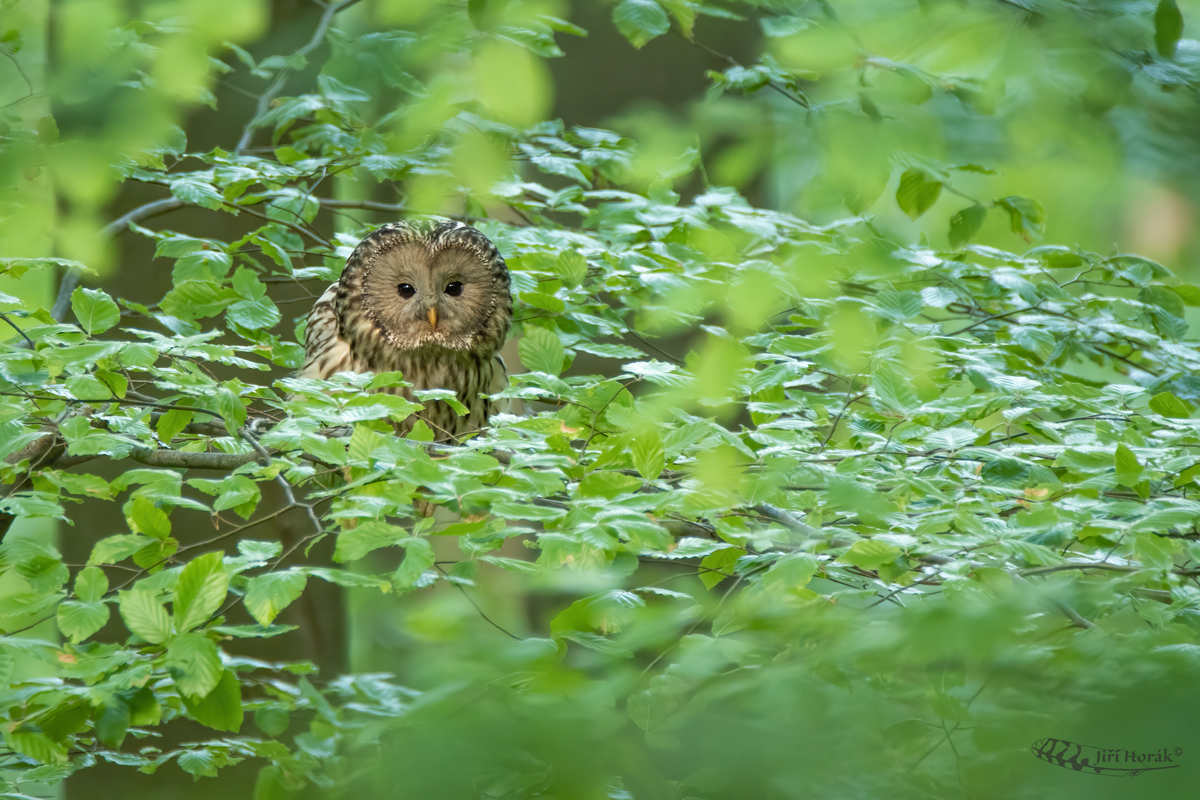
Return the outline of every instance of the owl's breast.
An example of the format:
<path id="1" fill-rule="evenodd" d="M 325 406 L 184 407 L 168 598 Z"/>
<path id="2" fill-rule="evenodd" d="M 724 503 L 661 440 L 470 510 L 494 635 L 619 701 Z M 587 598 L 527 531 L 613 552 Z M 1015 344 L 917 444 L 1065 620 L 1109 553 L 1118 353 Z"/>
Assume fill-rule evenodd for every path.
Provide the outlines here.
<path id="1" fill-rule="evenodd" d="M 392 351 L 382 364 L 373 364 L 372 369 L 376 372 L 399 371 L 412 386 L 379 389 L 416 401 L 413 390 L 444 389 L 453 392 L 460 403 L 467 408 L 467 413 L 462 415 L 444 401 L 428 401 L 423 404 L 425 409 L 397 426 L 401 433 L 409 432 L 418 419 L 424 419 L 439 441 L 449 441 L 463 434 L 479 430 L 487 423 L 492 404 L 479 393 L 489 391 L 498 364 L 493 356 L 434 347 L 428 347 L 412 351 Z"/>

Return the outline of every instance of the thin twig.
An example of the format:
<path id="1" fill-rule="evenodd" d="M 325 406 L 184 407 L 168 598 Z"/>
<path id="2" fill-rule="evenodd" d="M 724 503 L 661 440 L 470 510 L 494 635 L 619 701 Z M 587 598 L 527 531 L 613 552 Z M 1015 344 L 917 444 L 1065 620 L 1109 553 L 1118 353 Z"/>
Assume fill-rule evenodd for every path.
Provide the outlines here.
<path id="1" fill-rule="evenodd" d="M 681 366 L 685 365 L 685 361 L 663 350 L 636 333 L 630 331 L 626 334 L 630 336 L 656 352 L 663 357 L 676 364 Z"/>
<path id="2" fill-rule="evenodd" d="M 251 215 L 272 223 L 282 225 L 327 247 L 332 248 L 332 244 L 318 233 L 295 223 L 275 218 L 246 206 L 226 201 L 225 205 L 237 211 L 245 212 Z"/>
<path id="3" fill-rule="evenodd" d="M 0 318 L 15 330 L 25 341 L 28 345 L 30 349 L 34 349 L 34 343 L 23 330 L 10 319 L 6 314 L 0 313 Z"/>
<path id="4" fill-rule="evenodd" d="M 315 198 L 322 207 L 332 209 L 355 209 L 401 213 L 414 213 L 412 209 L 402 204 L 395 204 L 366 200 L 344 200 L 325 198 Z"/>
<path id="5" fill-rule="evenodd" d="M 286 67 L 281 70 L 268 88 L 259 96 L 255 114 L 246 124 L 234 152 L 240 155 L 250 146 L 257 124 L 270 108 L 272 102 L 284 86 L 291 71 L 291 67 Z M 356 4 L 362 0 L 344 0 L 339 4 L 325 6 L 325 10 L 311 39 L 306 45 L 295 52 L 292 56 L 306 56 L 318 47 L 322 43 L 333 17 L 338 13 Z"/>
<path id="6" fill-rule="evenodd" d="M 724 61 L 734 67 L 745 68 L 735 59 L 729 55 L 718 51 L 692 38 L 684 36 L 682 32 L 672 28 L 672 32 L 711 55 Z M 768 80 L 767 85 L 786 98 L 808 110 L 811 110 L 811 105 L 807 98 L 797 90 L 795 95 L 785 87 L 779 85 L 773 80 Z"/>
<path id="7" fill-rule="evenodd" d="M 452 585 L 456 586 L 467 600 L 469 601 L 483 619 L 506 635 L 515 640 L 519 641 L 523 641 L 524 639 L 510 632 L 488 617 L 479 605 L 470 596 L 462 585 L 455 582 L 451 581 Z M 435 562 L 434 566 L 443 576 L 448 578 L 449 574 L 439 565 Z"/>
<path id="8" fill-rule="evenodd" d="M 9 103 L 1 108 L 5 109 L 16 106 L 34 97 L 36 93 L 33 84 L 17 59 L 13 53 L 9 52 L 5 49 L 0 49 L 0 53 L 10 60 L 25 83 L 27 87 L 27 94 L 16 100 Z"/>
<path id="9" fill-rule="evenodd" d="M 862 393 L 852 398 L 847 391 L 847 397 L 842 408 L 834 418 L 828 433 L 818 449 L 817 453 L 821 455 L 833 437 L 839 423 L 851 405 L 866 397 L 867 393 Z"/>

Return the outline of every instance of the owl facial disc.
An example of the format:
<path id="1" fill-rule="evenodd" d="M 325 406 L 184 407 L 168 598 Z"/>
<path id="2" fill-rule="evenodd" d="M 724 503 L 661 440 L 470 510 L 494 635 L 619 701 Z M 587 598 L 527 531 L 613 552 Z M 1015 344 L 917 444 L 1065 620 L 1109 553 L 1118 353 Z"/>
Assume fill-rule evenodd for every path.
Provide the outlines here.
<path id="1" fill-rule="evenodd" d="M 377 346 L 387 344 L 399 352 L 430 348 L 458 351 L 498 350 L 511 324 L 512 302 L 508 269 L 494 245 L 480 232 L 459 222 L 402 222 L 384 226 L 364 239 L 348 261 L 340 283 L 345 295 L 339 298 L 347 310 L 360 307 L 362 311 L 345 330 L 347 338 Z"/>

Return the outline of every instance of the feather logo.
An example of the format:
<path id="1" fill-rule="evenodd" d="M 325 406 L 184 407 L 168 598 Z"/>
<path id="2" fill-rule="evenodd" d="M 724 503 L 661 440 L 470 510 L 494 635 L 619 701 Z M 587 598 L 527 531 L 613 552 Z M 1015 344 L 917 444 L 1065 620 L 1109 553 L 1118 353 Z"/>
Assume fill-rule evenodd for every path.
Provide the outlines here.
<path id="1" fill-rule="evenodd" d="M 1149 752 L 1100 747 L 1051 738 L 1043 738 L 1034 743 L 1031 748 L 1033 755 L 1052 764 L 1082 772 L 1113 776 L 1134 777 L 1144 772 L 1176 768 L 1182 765 L 1173 762 L 1174 758 L 1182 755 L 1182 747 L 1164 748 Z"/>

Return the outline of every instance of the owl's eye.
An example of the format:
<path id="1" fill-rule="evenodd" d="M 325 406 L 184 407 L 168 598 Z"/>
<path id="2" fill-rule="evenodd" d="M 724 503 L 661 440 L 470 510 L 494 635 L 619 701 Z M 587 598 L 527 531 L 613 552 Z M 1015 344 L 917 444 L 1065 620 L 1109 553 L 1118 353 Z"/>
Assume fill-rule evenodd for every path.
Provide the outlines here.
<path id="1" fill-rule="evenodd" d="M 463 290 L 463 283 L 455 281 L 448 284 L 445 288 L 445 293 L 450 296 L 456 297 L 461 295 Z"/>
<path id="2" fill-rule="evenodd" d="M 398 286 L 398 292 L 401 297 L 406 299 L 410 298 L 415 294 L 415 290 L 413 286 L 407 283 L 403 283 Z"/>

